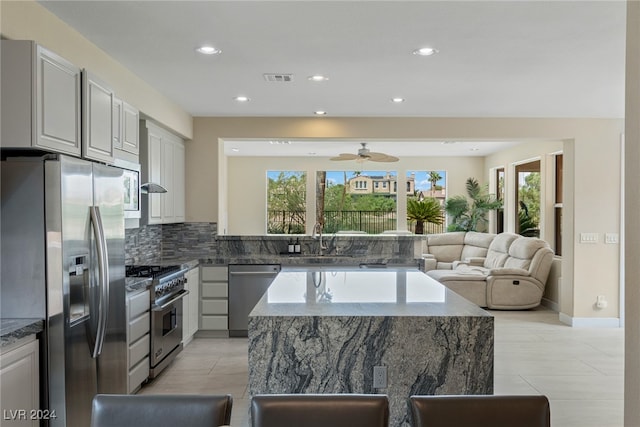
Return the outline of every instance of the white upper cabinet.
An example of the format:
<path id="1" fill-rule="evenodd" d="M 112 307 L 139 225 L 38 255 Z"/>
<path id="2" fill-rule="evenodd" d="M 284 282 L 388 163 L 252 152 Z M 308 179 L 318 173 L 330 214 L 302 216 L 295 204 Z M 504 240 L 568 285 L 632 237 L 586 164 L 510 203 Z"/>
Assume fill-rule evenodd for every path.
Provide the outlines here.
<path id="1" fill-rule="evenodd" d="M 33 148 L 79 156 L 81 155 L 81 70 L 66 60 L 31 41 L 1 40 L 1 110 L 2 118 L 1 143 L 2 147 L 17 148 Z"/>
<path id="2" fill-rule="evenodd" d="M 113 139 L 114 157 L 138 163 L 139 147 L 139 111 L 128 103 L 114 96 L 113 101 Z"/>
<path id="3" fill-rule="evenodd" d="M 113 102 L 114 94 L 112 89 L 108 85 L 101 81 L 93 74 L 85 70 L 83 73 L 83 128 L 82 149 L 83 157 L 108 163 L 113 163 L 114 156 L 113 145 Z"/>
<path id="4" fill-rule="evenodd" d="M 122 150 L 137 155 L 139 154 L 139 112 L 136 108 L 123 101 L 123 110 L 122 143 Z"/>
<path id="5" fill-rule="evenodd" d="M 167 191 L 166 193 L 152 193 L 142 197 L 142 217 L 149 224 L 184 222 L 185 218 L 185 150 L 183 141 L 178 137 L 148 121 L 142 121 L 141 128 L 140 160 L 142 167 L 142 183 L 151 182 L 162 185 Z"/>

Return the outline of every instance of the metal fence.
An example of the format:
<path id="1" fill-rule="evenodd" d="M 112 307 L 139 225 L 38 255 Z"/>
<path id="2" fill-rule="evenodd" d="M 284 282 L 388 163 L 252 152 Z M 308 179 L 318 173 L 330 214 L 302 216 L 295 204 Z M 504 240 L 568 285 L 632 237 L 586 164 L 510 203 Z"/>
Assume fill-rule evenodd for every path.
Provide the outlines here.
<path id="1" fill-rule="evenodd" d="M 393 211 L 324 211 L 324 233 L 334 233 L 338 231 L 357 231 L 369 234 L 378 234 L 384 231 L 397 229 L 397 213 Z M 267 228 L 268 234 L 305 234 L 306 213 L 302 211 L 268 210 Z M 442 225 L 424 223 L 425 234 L 440 233 L 445 231 L 444 220 Z M 411 231 L 415 230 L 415 222 L 407 221 L 407 229 Z"/>

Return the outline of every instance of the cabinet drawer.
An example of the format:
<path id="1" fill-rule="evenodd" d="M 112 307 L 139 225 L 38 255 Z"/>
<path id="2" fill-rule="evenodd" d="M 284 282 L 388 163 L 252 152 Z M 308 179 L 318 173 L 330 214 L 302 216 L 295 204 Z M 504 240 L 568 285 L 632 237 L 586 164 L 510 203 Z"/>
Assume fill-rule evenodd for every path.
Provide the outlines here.
<path id="1" fill-rule="evenodd" d="M 147 357 L 142 360 L 129 371 L 128 380 L 129 378 L 128 392 L 131 393 L 135 390 L 148 378 L 149 372 L 149 358 Z"/>
<path id="2" fill-rule="evenodd" d="M 130 343 L 134 342 L 144 335 L 150 332 L 150 316 L 149 312 L 145 312 L 143 315 L 133 320 L 129 324 L 129 341 Z"/>
<path id="3" fill-rule="evenodd" d="M 202 267 L 202 281 L 228 281 L 228 267 Z"/>
<path id="4" fill-rule="evenodd" d="M 129 367 L 134 365 L 149 354 L 150 348 L 149 333 L 137 341 L 129 346 Z"/>
<path id="5" fill-rule="evenodd" d="M 227 300 L 202 300 L 201 312 L 203 315 L 212 314 L 228 314 L 228 307 Z"/>
<path id="6" fill-rule="evenodd" d="M 201 330 L 228 330 L 228 320 L 227 316 L 212 316 L 208 315 L 206 316 L 202 316 L 201 319 L 202 325 Z"/>
<path id="7" fill-rule="evenodd" d="M 149 310 L 150 306 L 150 292 L 151 291 L 147 290 L 129 297 L 129 319 L 133 319 L 135 318 L 144 312 Z"/>
<path id="8" fill-rule="evenodd" d="M 222 283 L 208 283 L 202 282 L 202 293 L 201 297 L 206 298 L 227 298 L 228 294 L 228 285 L 226 282 Z"/>

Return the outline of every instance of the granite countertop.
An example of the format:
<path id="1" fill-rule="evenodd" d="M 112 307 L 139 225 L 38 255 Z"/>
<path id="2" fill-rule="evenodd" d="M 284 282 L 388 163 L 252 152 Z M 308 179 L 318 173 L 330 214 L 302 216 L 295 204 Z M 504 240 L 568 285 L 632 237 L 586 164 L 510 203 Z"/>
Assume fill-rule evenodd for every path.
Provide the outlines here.
<path id="1" fill-rule="evenodd" d="M 44 319 L 27 319 L 3 318 L 0 321 L 0 348 L 10 345 L 25 337 L 42 332 L 44 328 Z"/>
<path id="2" fill-rule="evenodd" d="M 152 278 L 143 278 L 145 277 L 140 278 L 136 277 L 125 277 L 125 288 L 128 293 L 142 291 L 147 289 L 151 286 L 152 282 Z"/>
<path id="3" fill-rule="evenodd" d="M 311 266 L 328 265 L 357 267 L 361 264 L 383 264 L 389 266 L 416 267 L 420 264 L 421 259 L 394 258 L 384 257 L 370 257 L 343 255 L 328 255 L 298 254 L 258 254 L 256 255 L 245 255 L 228 257 L 206 258 L 200 259 L 200 264 L 206 265 L 251 264 L 278 264 L 284 266 Z"/>
<path id="4" fill-rule="evenodd" d="M 342 268 L 330 266 L 317 267 L 283 268 L 249 316 L 251 317 L 270 316 L 288 317 L 307 316 L 366 316 L 469 317 L 483 317 L 491 315 L 477 306 L 451 291 L 416 268 Z"/>

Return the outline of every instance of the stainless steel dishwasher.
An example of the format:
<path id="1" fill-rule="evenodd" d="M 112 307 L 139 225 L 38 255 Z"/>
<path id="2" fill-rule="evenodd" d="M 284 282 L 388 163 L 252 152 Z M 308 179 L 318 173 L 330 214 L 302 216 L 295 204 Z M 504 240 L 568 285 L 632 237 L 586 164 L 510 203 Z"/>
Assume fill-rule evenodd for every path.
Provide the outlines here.
<path id="1" fill-rule="evenodd" d="M 230 264 L 228 268 L 229 280 L 228 279 L 229 327 L 229 336 L 234 337 L 246 337 L 248 334 L 248 316 L 257 303 L 280 271 L 280 265 L 269 264 L 253 265 Z"/>

